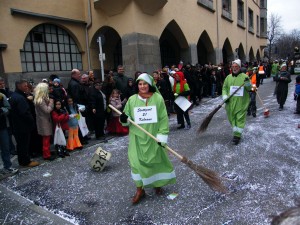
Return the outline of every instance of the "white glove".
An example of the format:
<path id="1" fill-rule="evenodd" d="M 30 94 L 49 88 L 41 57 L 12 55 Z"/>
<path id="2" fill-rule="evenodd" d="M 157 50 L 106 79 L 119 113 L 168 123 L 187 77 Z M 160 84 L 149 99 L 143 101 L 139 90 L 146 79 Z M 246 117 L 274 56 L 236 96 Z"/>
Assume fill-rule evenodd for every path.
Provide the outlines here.
<path id="1" fill-rule="evenodd" d="M 174 96 L 177 97 L 178 95 L 178 93 L 174 93 Z"/>

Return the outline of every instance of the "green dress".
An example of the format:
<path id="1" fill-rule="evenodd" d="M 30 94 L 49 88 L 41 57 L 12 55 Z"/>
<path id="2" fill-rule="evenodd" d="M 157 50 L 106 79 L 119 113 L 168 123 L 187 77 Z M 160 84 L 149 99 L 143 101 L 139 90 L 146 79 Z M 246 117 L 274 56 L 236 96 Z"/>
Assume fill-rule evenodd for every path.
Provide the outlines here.
<path id="1" fill-rule="evenodd" d="M 174 184 L 176 181 L 176 177 L 173 166 L 168 157 L 167 151 L 159 145 L 150 137 L 132 124 L 127 124 L 129 127 L 129 139 L 128 156 L 131 169 L 131 175 L 137 187 L 161 187 L 168 184 Z M 157 112 L 157 123 L 138 124 L 154 136 L 166 143 L 169 131 L 168 118 L 164 101 L 161 95 L 155 92 L 148 100 L 147 106 L 156 106 Z M 134 120 L 134 108 L 139 107 L 146 107 L 146 102 L 137 93 L 136 95 L 131 96 L 127 102 L 125 107 L 124 112 L 130 119 Z"/>
<path id="2" fill-rule="evenodd" d="M 248 91 L 252 90 L 251 89 L 251 86 L 244 86 L 243 96 L 232 96 L 229 100 L 225 107 L 228 119 L 233 129 L 233 132 L 234 136 L 241 137 L 241 135 L 245 126 L 246 120 L 246 113 L 249 105 L 250 99 Z M 237 76 L 232 76 L 232 74 L 228 75 L 225 80 L 223 85 L 222 92 L 223 99 L 226 99 L 229 95 L 230 97 L 230 90 L 231 86 L 240 86 L 244 83 L 245 79 L 249 77 L 245 74 L 241 73 Z"/>

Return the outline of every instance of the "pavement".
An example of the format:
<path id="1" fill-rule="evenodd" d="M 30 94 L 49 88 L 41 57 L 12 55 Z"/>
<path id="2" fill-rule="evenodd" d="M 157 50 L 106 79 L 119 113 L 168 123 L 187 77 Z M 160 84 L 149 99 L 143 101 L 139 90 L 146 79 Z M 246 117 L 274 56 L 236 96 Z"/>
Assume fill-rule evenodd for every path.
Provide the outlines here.
<path id="1" fill-rule="evenodd" d="M 288 100 L 283 111 L 279 112 L 277 104 L 273 94 L 275 83 L 270 79 L 266 79 L 263 85 L 259 88 L 259 92 L 265 104 L 270 110 L 270 118 L 264 118 L 262 108 L 257 101 L 258 109 L 257 118 L 248 117 L 243 138 L 238 146 L 231 145 L 232 132 L 223 108 L 216 113 L 206 132 L 200 136 L 196 132 L 203 118 L 221 102 L 221 98 L 205 98 L 201 104 L 190 111 L 192 126 L 191 130 L 177 130 L 176 116 L 172 115 L 169 121 L 170 125 L 169 146 L 173 149 L 189 158 L 195 163 L 211 169 L 219 173 L 229 191 L 225 194 L 212 191 L 202 180 L 199 176 L 174 157 L 170 155 L 177 177 L 177 184 L 165 186 L 163 196 L 156 196 L 151 188 L 146 190 L 146 197 L 137 205 L 133 206 L 130 201 L 135 191 L 135 187 L 131 179 L 127 156 L 128 136 L 115 137 L 102 144 L 92 139 L 83 150 L 72 152 L 70 157 L 49 162 L 38 159 L 43 165 L 26 170 L 21 170 L 17 175 L 3 179 L 0 183 L 0 224 L 164 224 L 252 224 L 270 224 L 271 215 L 275 215 L 294 205 L 294 201 L 299 198 L 300 188 L 299 162 L 300 154 L 299 138 L 300 130 L 296 127 L 300 120 L 299 115 L 294 115 L 295 102 L 291 96 L 294 87 L 293 82 L 289 85 L 290 89 Z M 110 152 L 112 157 L 102 172 L 95 172 L 90 168 L 89 163 L 98 147 Z M 15 156 L 12 163 L 17 166 Z"/>

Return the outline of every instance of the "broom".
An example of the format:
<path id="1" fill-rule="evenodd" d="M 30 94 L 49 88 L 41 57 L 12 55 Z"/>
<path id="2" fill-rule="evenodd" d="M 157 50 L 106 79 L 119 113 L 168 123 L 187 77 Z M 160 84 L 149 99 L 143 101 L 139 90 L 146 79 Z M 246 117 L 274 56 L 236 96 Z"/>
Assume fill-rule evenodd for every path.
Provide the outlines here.
<path id="1" fill-rule="evenodd" d="M 256 91 L 258 98 L 261 104 L 264 109 L 264 116 L 267 117 L 268 117 L 270 112 L 269 109 L 266 108 L 261 98 L 260 99 L 260 94 L 259 96 L 258 91 Z"/>
<path id="2" fill-rule="evenodd" d="M 221 180 L 217 173 L 209 169 L 208 169 L 203 166 L 194 164 L 193 162 L 186 157 L 179 154 L 168 146 L 167 145 L 163 147 L 165 148 L 171 153 L 178 158 L 181 162 L 185 164 L 193 170 L 196 174 L 200 176 L 205 183 L 212 189 L 218 191 L 222 193 L 226 193 L 227 192 L 227 188 L 221 183 Z M 159 140 L 139 125 L 129 118 L 127 120 L 150 137 L 156 141 L 159 144 Z M 109 104 L 109 107 L 120 115 L 123 113 L 118 110 L 118 109 Z"/>
<path id="3" fill-rule="evenodd" d="M 198 134 L 199 132 L 200 134 L 206 131 L 207 128 L 209 124 L 215 113 L 219 112 L 218 111 L 222 106 L 225 102 L 226 102 L 242 88 L 245 84 L 244 82 L 243 84 L 238 87 L 233 93 L 224 100 L 211 112 L 205 117 L 203 121 L 198 130 Z M 252 76 L 250 76 L 249 78 L 250 80 Z"/>

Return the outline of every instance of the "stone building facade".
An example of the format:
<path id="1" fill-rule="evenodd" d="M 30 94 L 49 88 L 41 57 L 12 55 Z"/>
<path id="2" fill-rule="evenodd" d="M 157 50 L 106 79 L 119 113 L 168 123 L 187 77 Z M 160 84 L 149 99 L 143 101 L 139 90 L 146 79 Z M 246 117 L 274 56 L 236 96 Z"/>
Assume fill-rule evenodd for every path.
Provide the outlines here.
<path id="1" fill-rule="evenodd" d="M 101 47 L 105 54 L 104 69 L 109 70 L 114 69 L 120 64 L 124 64 L 127 76 L 133 76 L 135 71 L 145 71 L 150 72 L 163 66 L 177 63 L 181 60 L 185 63 L 189 62 L 193 64 L 199 63 L 204 64 L 210 62 L 214 64 L 225 63 L 239 58 L 243 61 L 253 61 L 260 60 L 267 43 L 267 0 L 148 0 L 34 0 L 19 1 L 15 0 L 2 0 L 0 4 L 0 25 L 1 29 L 0 38 L 0 75 L 5 77 L 10 84 L 21 77 L 38 81 L 52 74 L 57 74 L 65 79 L 69 79 L 71 68 L 77 68 L 83 71 L 91 69 L 96 70 L 96 75 L 100 77 L 99 47 L 98 38 L 101 37 L 102 43 Z"/>

